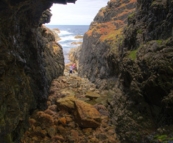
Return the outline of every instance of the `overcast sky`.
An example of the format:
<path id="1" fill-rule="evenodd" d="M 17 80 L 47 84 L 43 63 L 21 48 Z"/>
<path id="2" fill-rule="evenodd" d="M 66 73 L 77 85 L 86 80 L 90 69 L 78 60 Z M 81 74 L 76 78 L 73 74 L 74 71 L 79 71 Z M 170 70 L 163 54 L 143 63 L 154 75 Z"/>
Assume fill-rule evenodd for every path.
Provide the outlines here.
<path id="1" fill-rule="evenodd" d="M 109 0 L 77 0 L 75 4 L 69 3 L 66 5 L 54 4 L 51 8 L 51 12 L 53 15 L 49 24 L 50 25 L 90 25 L 90 24 L 93 20 L 97 13 L 100 9 L 101 8 L 106 6 Z"/>

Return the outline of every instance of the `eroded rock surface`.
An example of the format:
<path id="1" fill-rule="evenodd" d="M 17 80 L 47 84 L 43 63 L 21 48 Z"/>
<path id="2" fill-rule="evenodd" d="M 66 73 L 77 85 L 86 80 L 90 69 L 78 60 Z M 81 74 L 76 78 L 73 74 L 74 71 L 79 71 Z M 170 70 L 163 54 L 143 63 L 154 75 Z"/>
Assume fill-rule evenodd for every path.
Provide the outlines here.
<path id="1" fill-rule="evenodd" d="M 127 19 L 129 14 L 130 14 L 135 10 L 136 4 L 136 0 L 128 0 L 124 1 L 114 0 L 110 0 L 107 5 L 106 7 L 101 8 L 97 15 L 95 16 L 94 20 L 91 24 L 89 29 L 85 34 L 83 38 L 83 42 L 82 47 L 80 51 L 79 64 L 79 75 L 85 77 L 89 79 L 93 82 L 97 83 L 98 86 L 102 86 L 102 88 L 109 88 L 115 85 L 114 84 L 114 83 L 117 79 L 116 73 L 119 71 L 118 62 L 116 64 L 117 53 L 118 55 L 117 51 L 119 44 L 116 42 L 121 41 L 122 37 L 121 35 L 122 33 L 123 28 L 127 23 Z"/>
<path id="2" fill-rule="evenodd" d="M 151 1 L 137 0 L 137 7 L 135 11 L 130 14 L 129 13 L 121 17 L 121 14 L 126 13 L 126 8 L 128 9 L 134 1 L 129 0 L 125 1 L 111 0 L 106 8 L 102 8 L 91 25 L 89 31 L 85 34 L 83 44 L 81 51 L 81 55 L 79 59 L 79 72 L 81 76 L 86 77 L 90 80 L 96 83 L 98 87 L 111 89 L 115 92 L 113 100 L 109 100 L 109 110 L 111 113 L 112 122 L 116 127 L 117 134 L 120 136 L 120 140 L 124 143 L 128 143 L 130 142 L 137 143 L 142 142 L 146 143 L 151 142 L 172 142 L 172 130 L 173 120 L 172 116 L 173 112 L 172 96 L 173 84 L 172 85 L 173 67 L 172 57 L 173 49 L 172 27 L 173 13 L 173 4 L 171 0 L 162 1 L 158 0 Z M 126 19 L 127 23 L 126 27 L 120 27 L 124 24 L 117 25 L 116 22 L 122 22 L 113 15 L 119 11 L 120 11 L 120 17 Z M 115 27 L 111 27 L 111 32 L 106 31 L 109 24 L 107 24 L 112 22 L 113 18 L 116 21 L 115 25 L 119 27 L 122 31 L 113 30 Z M 119 10 L 111 11 L 115 6 Z M 104 17 L 107 13 L 111 14 L 106 16 L 108 20 Z M 103 26 L 105 22 L 107 25 Z"/>
<path id="3" fill-rule="evenodd" d="M 76 0 L 43 0 L 45 1 L 39 0 L 36 1 L 32 0 L 10 0 L 6 1 L 2 0 L 0 2 L 0 141 L 4 143 L 19 143 L 20 138 L 28 125 L 27 120 L 32 111 L 37 108 L 42 109 L 46 109 L 46 101 L 48 94 L 48 90 L 52 79 L 58 76 L 62 75 L 64 66 L 63 59 L 62 51 L 60 46 L 55 43 L 55 39 L 52 35 L 47 33 L 47 29 L 40 27 L 43 23 L 49 22 L 51 15 L 49 9 L 53 3 L 53 2 L 58 3 L 74 2 Z"/>

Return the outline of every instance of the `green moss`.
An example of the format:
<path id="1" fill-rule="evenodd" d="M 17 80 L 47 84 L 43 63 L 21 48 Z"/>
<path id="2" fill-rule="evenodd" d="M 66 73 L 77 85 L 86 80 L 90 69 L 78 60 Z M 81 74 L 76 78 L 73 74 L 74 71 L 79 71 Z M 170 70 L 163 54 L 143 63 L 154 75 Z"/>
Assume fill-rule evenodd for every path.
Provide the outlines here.
<path id="1" fill-rule="evenodd" d="M 154 6 L 159 4 L 155 1 L 154 0 L 151 4 L 151 6 Z"/>
<path id="2" fill-rule="evenodd" d="M 173 137 L 168 137 L 170 136 L 163 134 L 165 135 L 156 135 L 154 138 L 154 140 L 159 141 L 164 143 L 168 143 L 168 141 L 173 141 Z"/>
<path id="3" fill-rule="evenodd" d="M 118 47 L 119 47 L 123 44 L 124 36 L 125 35 L 119 34 L 116 40 L 112 41 L 110 45 L 111 49 L 111 52 L 115 54 L 118 52 Z"/>
<path id="4" fill-rule="evenodd" d="M 133 18 L 135 14 L 134 12 L 130 14 L 129 14 L 128 18 Z"/>
<path id="5" fill-rule="evenodd" d="M 151 7 L 158 7 L 163 5 L 162 1 L 158 2 L 160 1 L 154 1 L 151 3 Z"/>
<path id="6" fill-rule="evenodd" d="M 167 139 L 168 136 L 166 135 L 158 135 L 154 137 L 157 139 L 159 139 L 163 141 L 163 140 Z"/>
<path id="7" fill-rule="evenodd" d="M 133 60 L 137 59 L 136 58 L 136 56 L 137 50 L 133 50 L 132 52 L 131 50 L 128 57 Z"/>
<path id="8" fill-rule="evenodd" d="M 137 32 L 138 34 L 142 34 L 142 29 L 138 29 Z"/>
<path id="9" fill-rule="evenodd" d="M 157 40 L 157 42 L 160 46 L 162 44 L 163 40 Z"/>

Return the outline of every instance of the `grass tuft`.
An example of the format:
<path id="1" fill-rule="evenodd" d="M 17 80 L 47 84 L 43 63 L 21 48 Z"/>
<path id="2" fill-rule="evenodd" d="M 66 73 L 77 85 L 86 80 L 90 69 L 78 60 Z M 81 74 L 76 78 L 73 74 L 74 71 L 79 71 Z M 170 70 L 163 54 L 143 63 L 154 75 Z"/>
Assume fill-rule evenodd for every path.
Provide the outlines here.
<path id="1" fill-rule="evenodd" d="M 137 50 L 132 50 L 134 51 L 130 51 L 129 56 L 129 57 L 131 60 L 135 60 L 136 58 L 136 56 Z"/>

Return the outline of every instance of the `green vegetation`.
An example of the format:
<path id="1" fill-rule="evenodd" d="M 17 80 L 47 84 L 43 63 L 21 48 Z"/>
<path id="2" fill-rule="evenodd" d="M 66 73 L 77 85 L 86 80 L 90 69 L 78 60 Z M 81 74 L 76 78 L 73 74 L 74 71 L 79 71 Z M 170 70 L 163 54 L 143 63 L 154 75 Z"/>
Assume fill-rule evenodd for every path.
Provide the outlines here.
<path id="1" fill-rule="evenodd" d="M 158 1 L 154 1 L 151 3 L 151 7 L 159 7 L 160 4 L 160 6 L 163 5 L 161 0 L 160 2 Z"/>
<path id="2" fill-rule="evenodd" d="M 136 56 L 137 50 L 133 50 L 132 52 L 131 50 L 128 57 L 133 60 L 137 59 L 136 58 Z"/>
<path id="3" fill-rule="evenodd" d="M 163 40 L 157 40 L 157 42 L 159 45 L 162 44 Z"/>
<path id="4" fill-rule="evenodd" d="M 154 137 L 156 139 L 162 141 L 166 141 L 168 136 L 166 135 L 158 135 Z"/>
<path id="5" fill-rule="evenodd" d="M 124 36 L 121 34 L 118 35 L 116 40 L 112 41 L 109 42 L 109 46 L 112 47 L 110 49 L 110 53 L 113 54 L 117 54 L 118 52 L 118 47 L 119 47 L 123 44 Z"/>
<path id="6" fill-rule="evenodd" d="M 173 141 L 173 137 L 171 138 L 167 136 L 169 135 L 156 135 L 154 138 L 154 140 L 156 140 L 160 142 L 167 143 L 170 141 Z"/>
<path id="7" fill-rule="evenodd" d="M 134 11 L 133 13 L 129 14 L 128 18 L 133 18 L 135 15 Z"/>
<path id="8" fill-rule="evenodd" d="M 142 34 L 142 29 L 138 29 L 137 32 L 138 34 Z"/>

